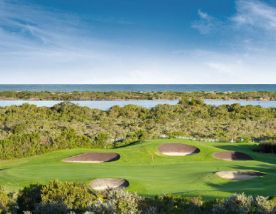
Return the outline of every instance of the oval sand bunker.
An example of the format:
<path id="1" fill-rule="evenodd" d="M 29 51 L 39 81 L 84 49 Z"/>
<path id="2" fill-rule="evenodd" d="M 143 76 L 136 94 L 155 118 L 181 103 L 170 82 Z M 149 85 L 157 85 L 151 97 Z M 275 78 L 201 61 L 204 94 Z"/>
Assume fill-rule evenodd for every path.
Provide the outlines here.
<path id="1" fill-rule="evenodd" d="M 251 179 L 265 175 L 266 174 L 258 172 L 252 171 L 220 171 L 215 173 L 216 175 L 224 179 L 233 180 L 247 180 Z"/>
<path id="2" fill-rule="evenodd" d="M 120 155 L 116 153 L 95 153 L 89 152 L 91 153 L 86 153 L 71 157 L 64 159 L 65 162 L 69 162 L 84 163 L 98 163 L 114 161 L 119 159 L 120 157 Z"/>
<path id="3" fill-rule="evenodd" d="M 93 180 L 90 184 L 91 188 L 98 191 L 102 191 L 107 189 L 111 189 L 124 188 L 129 186 L 129 182 L 127 180 L 119 178 L 101 178 Z"/>
<path id="4" fill-rule="evenodd" d="M 198 153 L 201 151 L 196 147 L 190 145 L 179 143 L 167 143 L 165 144 L 161 144 L 158 149 L 161 154 L 169 156 L 184 156 L 193 154 Z"/>
<path id="5" fill-rule="evenodd" d="M 230 161 L 235 160 L 253 160 L 250 156 L 244 153 L 238 152 L 216 152 L 218 153 L 214 153 L 214 157 L 218 159 L 226 160 Z"/>

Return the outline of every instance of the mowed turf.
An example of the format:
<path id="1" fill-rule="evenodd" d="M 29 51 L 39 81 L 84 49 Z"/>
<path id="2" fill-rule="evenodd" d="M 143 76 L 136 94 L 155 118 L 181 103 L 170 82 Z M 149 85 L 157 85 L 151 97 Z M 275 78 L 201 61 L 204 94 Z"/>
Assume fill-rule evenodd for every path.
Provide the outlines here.
<path id="1" fill-rule="evenodd" d="M 236 192 L 244 192 L 250 194 L 254 194 L 276 196 L 276 155 L 258 153 L 251 150 L 257 145 L 245 143 L 213 143 L 192 141 L 173 139 L 167 140 L 157 140 L 147 141 L 143 143 L 122 148 L 106 150 L 76 149 L 58 151 L 34 157 L 7 161 L 0 161 L 0 185 L 10 190 L 16 190 L 32 183 L 46 183 L 51 180 L 56 179 L 64 181 L 71 181 L 87 183 L 96 178 L 124 178 L 128 180 L 130 185 L 127 189 L 134 192 L 145 195 L 151 195 L 167 193 L 202 196 L 205 197 L 225 197 Z M 120 160 L 113 162 L 95 164 L 75 163 L 68 163 L 61 161 L 65 158 L 88 151 L 92 151 L 115 152 L 121 155 Z M 189 156 L 179 157 L 170 157 L 156 154 L 159 144 L 168 142 L 178 142 L 193 145 L 200 149 L 200 153 Z M 254 170 L 262 172 L 266 174 L 265 176 L 246 181 L 230 181 L 217 177 L 213 172 L 227 170 Z M 215 159 L 212 153 L 220 151 L 233 151 L 245 152 L 255 160 L 245 161 L 226 161 Z"/>

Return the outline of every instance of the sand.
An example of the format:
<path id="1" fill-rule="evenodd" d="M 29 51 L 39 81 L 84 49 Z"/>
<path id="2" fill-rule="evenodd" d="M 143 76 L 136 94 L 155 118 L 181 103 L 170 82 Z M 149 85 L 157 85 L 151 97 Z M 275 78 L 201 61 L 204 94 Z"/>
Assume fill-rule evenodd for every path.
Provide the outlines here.
<path id="1" fill-rule="evenodd" d="M 65 162 L 69 162 L 84 163 L 98 163 L 114 161 L 118 160 L 120 157 L 120 155 L 116 153 L 101 153 L 89 152 L 91 153 L 86 153 L 71 157 L 64 159 Z"/>
<path id="2" fill-rule="evenodd" d="M 200 151 L 198 148 L 190 145 L 179 143 L 164 143 L 166 144 L 161 144 L 158 149 L 159 153 L 164 154 L 162 155 L 173 156 L 184 156 L 191 155 L 197 153 L 201 152 Z"/>
<path id="3" fill-rule="evenodd" d="M 220 171 L 215 173 L 216 175 L 224 179 L 231 180 L 248 180 L 253 179 L 257 177 L 262 176 L 265 174 L 263 173 L 252 171 Z"/>
<path id="4" fill-rule="evenodd" d="M 90 184 L 91 188 L 98 191 L 102 191 L 107 189 L 111 189 L 124 188 L 128 186 L 129 186 L 129 182 L 127 180 L 120 178 L 100 178 L 93 180 Z"/>

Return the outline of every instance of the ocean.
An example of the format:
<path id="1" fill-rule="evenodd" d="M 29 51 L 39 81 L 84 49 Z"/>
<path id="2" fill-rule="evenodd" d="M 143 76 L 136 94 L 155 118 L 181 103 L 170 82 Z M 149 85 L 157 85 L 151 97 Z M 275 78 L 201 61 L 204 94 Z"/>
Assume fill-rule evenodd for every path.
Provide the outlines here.
<path id="1" fill-rule="evenodd" d="M 184 92 L 203 91 L 211 91 L 224 92 L 229 91 L 233 92 L 250 91 L 269 91 L 276 92 L 276 84 L 16 84 L 18 85 L 10 84 L 0 84 L 0 91 L 39 91 L 62 92 L 82 91 L 99 92 L 119 91 L 142 92 L 147 92 L 170 91 Z"/>

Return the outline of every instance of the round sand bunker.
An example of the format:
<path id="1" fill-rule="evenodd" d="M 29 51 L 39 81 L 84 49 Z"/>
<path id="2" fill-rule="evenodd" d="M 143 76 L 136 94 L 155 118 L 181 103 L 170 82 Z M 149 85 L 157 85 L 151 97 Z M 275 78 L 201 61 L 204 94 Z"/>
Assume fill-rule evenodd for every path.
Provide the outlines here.
<path id="1" fill-rule="evenodd" d="M 252 171 L 220 171 L 215 173 L 216 175 L 224 179 L 233 180 L 248 180 L 265 175 L 264 173 Z"/>
<path id="2" fill-rule="evenodd" d="M 215 158 L 229 161 L 238 160 L 253 160 L 250 156 L 244 153 L 238 152 L 218 152 L 213 154 Z"/>
<path id="3" fill-rule="evenodd" d="M 195 154 L 195 153 L 199 153 L 200 151 L 198 148 L 190 145 L 179 143 L 167 143 L 165 144 L 161 144 L 158 149 L 161 154 L 169 156 L 183 156 Z"/>
<path id="4" fill-rule="evenodd" d="M 127 180 L 119 178 L 101 178 L 93 180 L 90 184 L 91 188 L 98 191 L 102 191 L 108 189 L 113 189 L 124 188 L 129 186 L 129 182 Z"/>
<path id="5" fill-rule="evenodd" d="M 84 163 L 98 163 L 114 161 L 119 159 L 120 157 L 120 155 L 116 153 L 96 153 L 92 152 L 90 153 L 86 153 L 71 157 L 64 159 L 65 162 L 69 162 Z"/>

